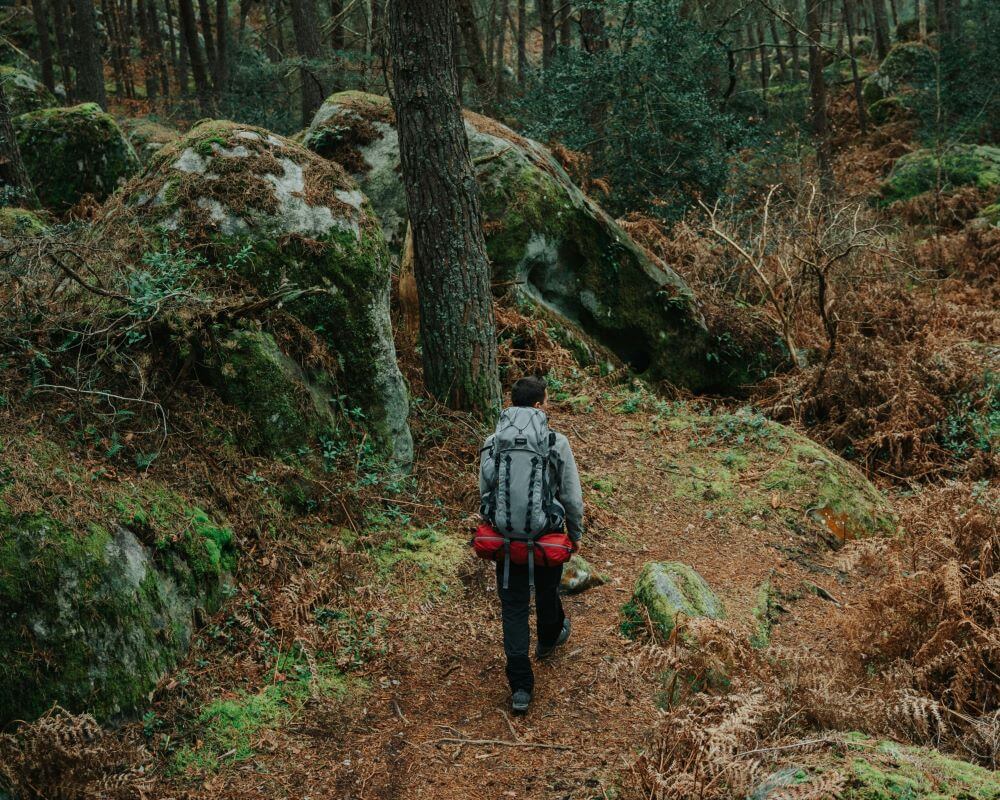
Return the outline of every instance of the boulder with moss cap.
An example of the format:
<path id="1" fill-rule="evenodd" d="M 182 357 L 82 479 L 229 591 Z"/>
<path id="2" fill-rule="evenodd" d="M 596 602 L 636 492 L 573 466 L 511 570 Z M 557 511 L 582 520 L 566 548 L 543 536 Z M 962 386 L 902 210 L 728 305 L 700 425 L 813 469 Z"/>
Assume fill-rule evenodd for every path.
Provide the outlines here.
<path id="1" fill-rule="evenodd" d="M 328 162 L 289 140 L 258 128 L 221 121 L 203 121 L 183 137 L 157 151 L 146 169 L 109 206 L 101 223 L 105 232 L 139 251 L 159 245 L 162 240 L 199 248 L 211 266 L 205 280 L 221 294 L 242 291 L 267 296 L 279 291 L 292 291 L 282 307 L 312 330 L 329 355 L 319 366 L 299 362 L 301 374 L 331 397 L 345 396 L 351 408 L 359 408 L 376 442 L 399 463 L 408 464 L 412 458 L 407 394 L 396 360 L 389 313 L 389 261 L 379 224 L 370 212 L 367 199 L 338 165 Z M 255 376 L 249 372 L 240 377 L 246 408 L 265 409 L 264 397 L 273 391 L 269 376 L 280 374 L 290 381 L 296 372 L 281 358 Z M 315 432 L 318 421 L 311 385 L 302 387 L 308 421 L 277 420 L 281 439 L 294 430 Z M 257 357 L 273 351 L 273 340 L 264 348 L 251 348 Z M 241 365 L 231 365 L 237 372 L 254 360 L 240 359 Z M 266 431 L 259 432 L 261 441 L 274 438 Z M 235 347 L 232 354 L 248 353 L 244 347 Z M 295 290 L 319 290 L 295 295 Z"/>
<path id="2" fill-rule="evenodd" d="M 90 195 L 99 202 L 103 201 L 139 169 L 138 157 L 113 118 L 92 102 L 72 107 L 44 109 L 16 116 L 12 122 L 25 166 L 41 204 L 58 212 L 66 212 L 85 196 Z"/>
<path id="3" fill-rule="evenodd" d="M 489 118 L 466 111 L 465 126 L 481 197 L 487 248 L 493 266 L 495 287 L 515 286 L 521 299 L 552 311 L 569 329 L 581 329 L 649 379 L 669 381 L 698 391 L 729 390 L 750 382 L 749 369 L 759 349 L 739 354 L 718 346 L 705 324 L 693 294 L 679 275 L 641 249 L 598 205 L 577 188 L 546 148 Z M 378 213 L 388 244 L 397 251 L 402 247 L 407 221 L 406 198 L 401 179 L 399 147 L 392 106 L 387 98 L 359 92 L 341 92 L 330 97 L 319 110 L 302 138 L 306 147 L 342 165 L 356 177 Z"/>
<path id="4" fill-rule="evenodd" d="M 21 114 L 56 106 L 58 102 L 54 95 L 40 82 L 27 73 L 14 67 L 6 66 L 0 66 L 0 81 L 3 85 L 12 116 L 17 116 Z"/>
<path id="5" fill-rule="evenodd" d="M 686 618 L 698 618 L 721 619 L 724 615 L 724 610 L 721 602 L 698 572 L 688 565 L 678 562 L 647 562 L 637 580 L 632 600 L 627 604 L 624 612 L 627 618 L 645 612 L 653 623 L 664 636 L 670 636 L 676 626 Z"/>

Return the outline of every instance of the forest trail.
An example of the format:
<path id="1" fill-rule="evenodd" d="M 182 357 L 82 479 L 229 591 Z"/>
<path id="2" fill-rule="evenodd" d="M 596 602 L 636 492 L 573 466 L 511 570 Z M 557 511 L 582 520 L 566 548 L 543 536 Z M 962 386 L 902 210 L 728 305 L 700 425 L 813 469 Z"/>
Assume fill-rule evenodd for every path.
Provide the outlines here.
<path id="1" fill-rule="evenodd" d="M 639 665 L 644 644 L 628 640 L 620 631 L 621 610 L 645 561 L 678 560 L 695 567 L 724 601 L 729 620 L 749 622 L 759 587 L 777 570 L 786 581 L 798 584 L 811 572 L 787 556 L 788 535 L 726 517 L 713 521 L 704 504 L 676 491 L 683 479 L 663 471 L 664 457 L 692 446 L 689 432 L 664 426 L 652 415 L 619 413 L 611 404 L 584 414 L 555 410 L 551 424 L 571 439 L 583 478 L 590 522 L 583 554 L 608 582 L 563 600 L 574 627 L 570 642 L 536 670 L 536 694 L 528 715 L 519 718 L 510 716 L 493 567 L 470 556 L 460 567 L 461 584 L 451 591 L 394 615 L 387 636 L 392 652 L 372 667 L 371 687 L 359 717 L 325 756 L 323 728 L 337 717 L 315 708 L 293 728 L 298 744 L 278 745 L 259 773 L 231 796 L 247 796 L 253 784 L 261 796 L 389 800 L 393 798 L 599 798 L 611 796 L 655 723 L 657 695 L 664 689 L 657 673 Z M 448 534 L 465 542 L 469 534 L 458 524 Z M 767 467 L 748 472 L 748 481 L 761 481 Z M 469 468 L 468 484 L 474 488 L 475 469 Z M 811 595 L 800 602 L 824 603 Z"/>

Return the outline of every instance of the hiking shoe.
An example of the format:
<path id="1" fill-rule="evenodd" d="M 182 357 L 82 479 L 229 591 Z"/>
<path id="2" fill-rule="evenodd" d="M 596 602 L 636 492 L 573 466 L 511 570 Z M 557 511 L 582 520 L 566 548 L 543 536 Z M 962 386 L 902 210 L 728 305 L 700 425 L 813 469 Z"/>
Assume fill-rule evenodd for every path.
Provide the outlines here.
<path id="1" fill-rule="evenodd" d="M 571 626 L 570 619 L 566 617 L 563 624 L 562 629 L 555 643 L 544 648 L 540 643 L 536 646 L 536 659 L 545 659 L 559 646 L 567 641 L 571 632 Z"/>
<path id="2" fill-rule="evenodd" d="M 522 689 L 514 692 L 512 696 L 512 712 L 522 714 L 528 710 L 532 697 L 531 693 Z"/>

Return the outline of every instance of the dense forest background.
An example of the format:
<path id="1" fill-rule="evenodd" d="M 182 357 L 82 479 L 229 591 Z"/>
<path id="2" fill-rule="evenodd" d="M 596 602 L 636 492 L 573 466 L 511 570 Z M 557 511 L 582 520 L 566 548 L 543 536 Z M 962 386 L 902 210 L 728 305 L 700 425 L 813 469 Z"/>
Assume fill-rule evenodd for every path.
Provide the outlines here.
<path id="1" fill-rule="evenodd" d="M 0 797 L 278 797 L 867 798 L 1000 798 L 1000 3 L 992 0 L 331 0 L 0 0 Z M 537 715 L 507 717 L 490 571 L 466 554 L 478 448 L 500 401 L 499 389 L 527 372 L 547 377 L 553 424 L 573 441 L 588 505 L 586 548 L 564 583 L 575 628 L 571 654 L 541 672 Z"/>

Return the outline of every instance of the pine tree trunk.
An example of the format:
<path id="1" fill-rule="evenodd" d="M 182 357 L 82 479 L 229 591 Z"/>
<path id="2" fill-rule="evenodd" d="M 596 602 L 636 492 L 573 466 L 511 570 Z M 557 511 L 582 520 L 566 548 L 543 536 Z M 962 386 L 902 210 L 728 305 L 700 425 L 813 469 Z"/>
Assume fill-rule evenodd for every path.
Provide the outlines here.
<path id="1" fill-rule="evenodd" d="M 179 18 L 181 31 L 195 87 L 203 113 L 208 113 L 210 105 L 210 88 L 205 64 L 200 47 L 194 8 L 191 0 L 178 0 Z"/>
<path id="2" fill-rule="evenodd" d="M 816 149 L 821 188 L 827 194 L 832 187 L 832 171 L 830 161 L 826 104 L 826 88 L 824 79 L 822 58 L 819 46 L 822 34 L 820 11 L 820 0 L 806 0 L 806 31 L 809 36 L 809 76 L 811 107 L 810 126 Z"/>
<path id="3" fill-rule="evenodd" d="M 38 58 L 43 84 L 52 92 L 55 86 L 52 49 L 48 22 L 47 11 L 44 0 L 31 0 L 32 11 L 39 43 L 38 52 Z"/>
<path id="4" fill-rule="evenodd" d="M 229 47 L 230 25 L 227 0 L 216 0 L 216 34 L 217 38 L 216 51 L 215 85 L 217 94 L 221 94 L 225 89 L 228 82 L 229 72 Z"/>
<path id="5" fill-rule="evenodd" d="M 769 86 L 771 65 L 763 26 L 759 18 L 756 24 L 756 32 L 758 43 L 760 63 L 760 80 L 762 92 L 762 98 L 766 109 L 767 97 L 767 91 Z"/>
<path id="6" fill-rule="evenodd" d="M 331 20 L 332 24 L 331 31 L 331 47 L 336 53 L 345 50 L 345 30 L 343 17 L 344 13 L 344 4 L 343 0 L 331 0 L 330 5 Z"/>
<path id="7" fill-rule="evenodd" d="M 889 29 L 888 18 L 885 4 L 885 0 L 871 0 L 871 4 L 874 18 L 874 40 L 876 51 L 879 61 L 882 61 L 886 56 L 890 47 L 891 41 Z"/>
<path id="8" fill-rule="evenodd" d="M 792 74 L 792 81 L 798 84 L 801 80 L 802 75 L 801 52 L 800 54 L 798 25 L 788 25 L 788 30 L 789 48 L 791 52 Z M 791 19 L 794 21 L 794 14 Z"/>
<path id="9" fill-rule="evenodd" d="M 314 115 L 325 99 L 325 91 L 315 66 L 322 54 L 318 13 L 315 0 L 290 0 L 292 24 L 296 40 L 296 47 L 300 58 L 313 63 L 300 67 L 302 114 L 302 123 L 304 128 L 310 124 Z"/>
<path id="10" fill-rule="evenodd" d="M 146 4 L 148 16 L 148 29 L 150 34 L 152 46 L 159 74 L 159 85 L 165 98 L 169 98 L 171 93 L 167 60 L 160 28 L 159 15 L 156 0 L 146 0 Z"/>
<path id="11" fill-rule="evenodd" d="M 471 0 L 454 0 L 458 16 L 458 21 L 462 36 L 464 52 L 481 102 L 485 108 L 491 107 L 493 98 L 492 84 L 490 72 L 476 20 L 475 13 Z"/>
<path id="12" fill-rule="evenodd" d="M 76 84 L 75 95 L 78 100 L 94 102 L 106 109 L 107 104 L 102 65 L 98 45 L 95 14 L 92 0 L 73 0 L 73 11 L 72 20 L 74 32 L 74 64 L 76 71 Z"/>
<path id="13" fill-rule="evenodd" d="M 57 56 L 59 62 L 62 84 L 68 98 L 73 97 L 73 87 L 71 71 L 71 49 L 70 38 L 67 25 L 68 13 L 65 0 L 52 0 L 51 4 L 53 14 Z"/>
<path id="14" fill-rule="evenodd" d="M 560 3 L 558 12 L 559 24 L 559 47 L 570 47 L 572 43 L 572 36 L 571 21 L 572 7 L 571 0 L 555 0 Z"/>
<path id="15" fill-rule="evenodd" d="M 149 21 L 150 20 L 147 0 L 138 0 L 138 18 L 140 38 L 140 51 L 142 58 L 143 71 L 146 96 L 149 101 L 154 104 L 159 94 L 159 75 L 156 62 L 155 53 Z"/>
<path id="16" fill-rule="evenodd" d="M 896 0 L 889 0 L 892 19 L 893 29 L 898 28 L 899 23 L 898 12 L 896 4 Z"/>
<path id="17" fill-rule="evenodd" d="M 926 0 L 918 0 L 917 4 L 919 37 L 921 41 L 926 41 L 928 32 L 927 17 L 927 5 Z"/>
<path id="18" fill-rule="evenodd" d="M 31 208 L 37 208 L 38 202 L 30 178 L 24 166 L 11 121 L 11 112 L 3 84 L 0 80 L 0 184 L 5 184 L 17 191 L 24 205 Z"/>
<path id="19" fill-rule="evenodd" d="M 518 83 L 523 87 L 526 80 L 528 68 L 526 50 L 526 39 L 527 21 L 526 0 L 518 0 L 517 50 Z"/>
<path id="20" fill-rule="evenodd" d="M 774 44 L 775 56 L 779 69 L 779 75 L 782 82 L 787 82 L 788 78 L 788 74 L 784 50 L 780 43 L 780 38 L 775 17 L 771 14 L 768 15 L 769 24 L 769 28 Z"/>
<path id="21" fill-rule="evenodd" d="M 494 73 L 496 85 L 496 92 L 499 99 L 505 95 L 506 69 L 506 32 L 510 23 L 510 0 L 501 0 L 500 9 L 500 25 L 497 35 L 497 46 L 495 57 Z"/>
<path id="22" fill-rule="evenodd" d="M 213 36 L 213 28 L 208 0 L 198 0 L 198 11 L 200 18 L 206 62 L 206 67 L 209 74 L 214 76 L 216 71 L 215 62 L 215 50 Z"/>
<path id="23" fill-rule="evenodd" d="M 394 99 L 403 176 L 414 243 L 414 271 L 418 290 L 425 385 L 431 393 L 452 408 L 471 411 L 485 420 L 495 414 L 500 404 L 494 311 L 490 285 L 491 274 L 483 236 L 479 196 L 460 107 L 458 103 L 454 51 L 454 7 L 451 0 L 395 0 L 390 4 L 389 23 L 395 92 Z"/>
<path id="24" fill-rule="evenodd" d="M 847 29 L 848 47 L 851 64 L 853 82 L 855 91 L 860 130 L 862 134 L 867 133 L 867 118 L 862 89 L 862 84 L 860 79 L 854 45 L 854 9 L 853 0 L 843 0 L 844 20 Z"/>
<path id="25" fill-rule="evenodd" d="M 592 0 L 590 4 L 579 10 L 580 24 L 581 47 L 588 53 L 594 53 L 607 50 L 609 45 L 606 30 L 605 17 L 602 0 L 599 5 Z"/>
<path id="26" fill-rule="evenodd" d="M 551 65 L 556 53 L 556 25 L 554 4 L 553 0 L 537 0 L 537 6 L 539 11 L 542 34 L 542 59 L 543 69 L 548 69 Z"/>

